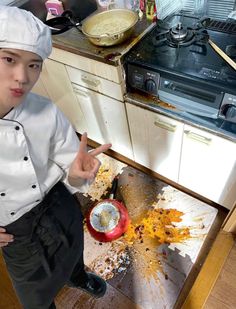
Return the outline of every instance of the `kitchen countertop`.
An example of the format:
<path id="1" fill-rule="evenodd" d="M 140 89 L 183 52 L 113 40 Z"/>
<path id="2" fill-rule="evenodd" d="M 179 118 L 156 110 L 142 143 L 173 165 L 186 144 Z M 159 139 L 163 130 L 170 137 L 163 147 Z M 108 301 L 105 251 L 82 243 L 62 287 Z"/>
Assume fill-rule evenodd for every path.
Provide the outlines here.
<path id="1" fill-rule="evenodd" d="M 102 62 L 112 65 L 116 66 L 120 65 L 120 61 L 121 57 L 145 35 L 155 24 L 144 17 L 137 22 L 131 35 L 126 41 L 121 44 L 107 47 L 96 46 L 92 44 L 86 36 L 77 28 L 73 28 L 61 34 L 53 35 L 53 47 L 61 49 L 76 54 Z"/>

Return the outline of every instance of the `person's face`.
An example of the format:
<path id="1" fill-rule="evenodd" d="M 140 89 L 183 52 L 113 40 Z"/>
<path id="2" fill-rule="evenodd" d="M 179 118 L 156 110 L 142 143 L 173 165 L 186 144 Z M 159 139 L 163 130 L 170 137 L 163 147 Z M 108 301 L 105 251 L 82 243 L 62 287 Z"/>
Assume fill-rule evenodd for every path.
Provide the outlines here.
<path id="1" fill-rule="evenodd" d="M 7 113 L 10 109 L 17 106 L 21 103 L 37 81 L 39 77 L 41 71 L 42 65 L 42 61 L 41 57 L 34 53 L 26 51 L 14 49 L 6 49 L 2 48 L 0 51 L 0 112 L 4 113 L 5 112 Z"/>

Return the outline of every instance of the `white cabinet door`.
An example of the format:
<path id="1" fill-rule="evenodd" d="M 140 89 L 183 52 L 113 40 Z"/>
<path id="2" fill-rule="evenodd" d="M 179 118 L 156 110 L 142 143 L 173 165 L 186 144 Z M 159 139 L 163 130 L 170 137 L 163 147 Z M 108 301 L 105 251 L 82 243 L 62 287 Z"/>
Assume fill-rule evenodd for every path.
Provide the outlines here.
<path id="1" fill-rule="evenodd" d="M 182 142 L 183 128 L 183 124 L 177 121 L 150 111 L 141 108 L 130 104 L 126 104 L 128 116 L 128 121 L 130 129 L 135 161 L 168 178 L 176 182 L 178 181 L 178 177 Z"/>
<path id="2" fill-rule="evenodd" d="M 112 149 L 125 156 L 133 160 L 133 156 L 129 133 L 127 120 L 124 103 L 98 93 L 89 89 L 80 86 L 76 84 L 73 84 L 74 93 L 75 92 L 83 113 L 86 120 L 87 126 L 88 137 L 93 140 L 101 144 L 111 142 L 112 144 Z"/>
<path id="3" fill-rule="evenodd" d="M 236 201 L 236 144 L 232 142 L 206 132 L 188 125 L 185 125 L 184 132 L 180 170 L 179 183 L 184 186 L 211 200 L 216 202 L 230 209 Z"/>
<path id="4" fill-rule="evenodd" d="M 87 131 L 87 125 L 83 114 L 78 101 L 75 95 L 64 64 L 48 59 L 46 59 L 44 63 L 38 86 L 37 83 L 34 89 L 36 93 L 43 95 L 43 88 L 46 94 L 61 110 L 71 122 L 74 126 L 75 130 L 80 133 Z"/>

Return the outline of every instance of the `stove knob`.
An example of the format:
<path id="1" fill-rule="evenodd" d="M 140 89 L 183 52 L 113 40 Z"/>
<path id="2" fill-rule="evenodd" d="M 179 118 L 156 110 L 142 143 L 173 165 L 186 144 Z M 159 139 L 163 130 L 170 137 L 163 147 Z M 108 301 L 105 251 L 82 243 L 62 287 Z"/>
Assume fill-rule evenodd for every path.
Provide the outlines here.
<path id="1" fill-rule="evenodd" d="M 156 82 L 152 79 L 147 79 L 145 82 L 145 90 L 151 93 L 157 93 L 157 87 Z"/>
<path id="2" fill-rule="evenodd" d="M 224 111 L 225 118 L 228 119 L 236 118 L 236 106 L 234 105 L 229 104 L 227 105 L 226 106 L 226 107 Z"/>

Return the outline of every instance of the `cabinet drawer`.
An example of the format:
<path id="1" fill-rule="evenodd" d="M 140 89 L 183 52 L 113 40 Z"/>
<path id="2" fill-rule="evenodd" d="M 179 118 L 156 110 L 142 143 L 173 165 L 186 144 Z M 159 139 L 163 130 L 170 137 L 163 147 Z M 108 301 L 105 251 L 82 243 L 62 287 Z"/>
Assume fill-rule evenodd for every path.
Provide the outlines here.
<path id="1" fill-rule="evenodd" d="M 118 100 L 123 101 L 123 92 L 124 88 L 121 84 L 117 84 L 113 82 L 102 78 L 87 72 L 80 70 L 74 68 L 69 66 L 66 66 L 67 71 L 71 82 L 102 94 L 104 94 L 110 97 L 112 97 Z"/>
<path id="2" fill-rule="evenodd" d="M 92 59 L 57 48 L 53 48 L 52 52 L 49 58 L 56 61 L 69 66 L 76 68 L 85 72 L 88 72 L 97 76 L 99 76 L 107 80 L 109 80 L 119 84 L 123 81 L 123 73 L 121 65 L 119 66 L 115 66 L 103 63 L 104 62 L 97 61 Z"/>

